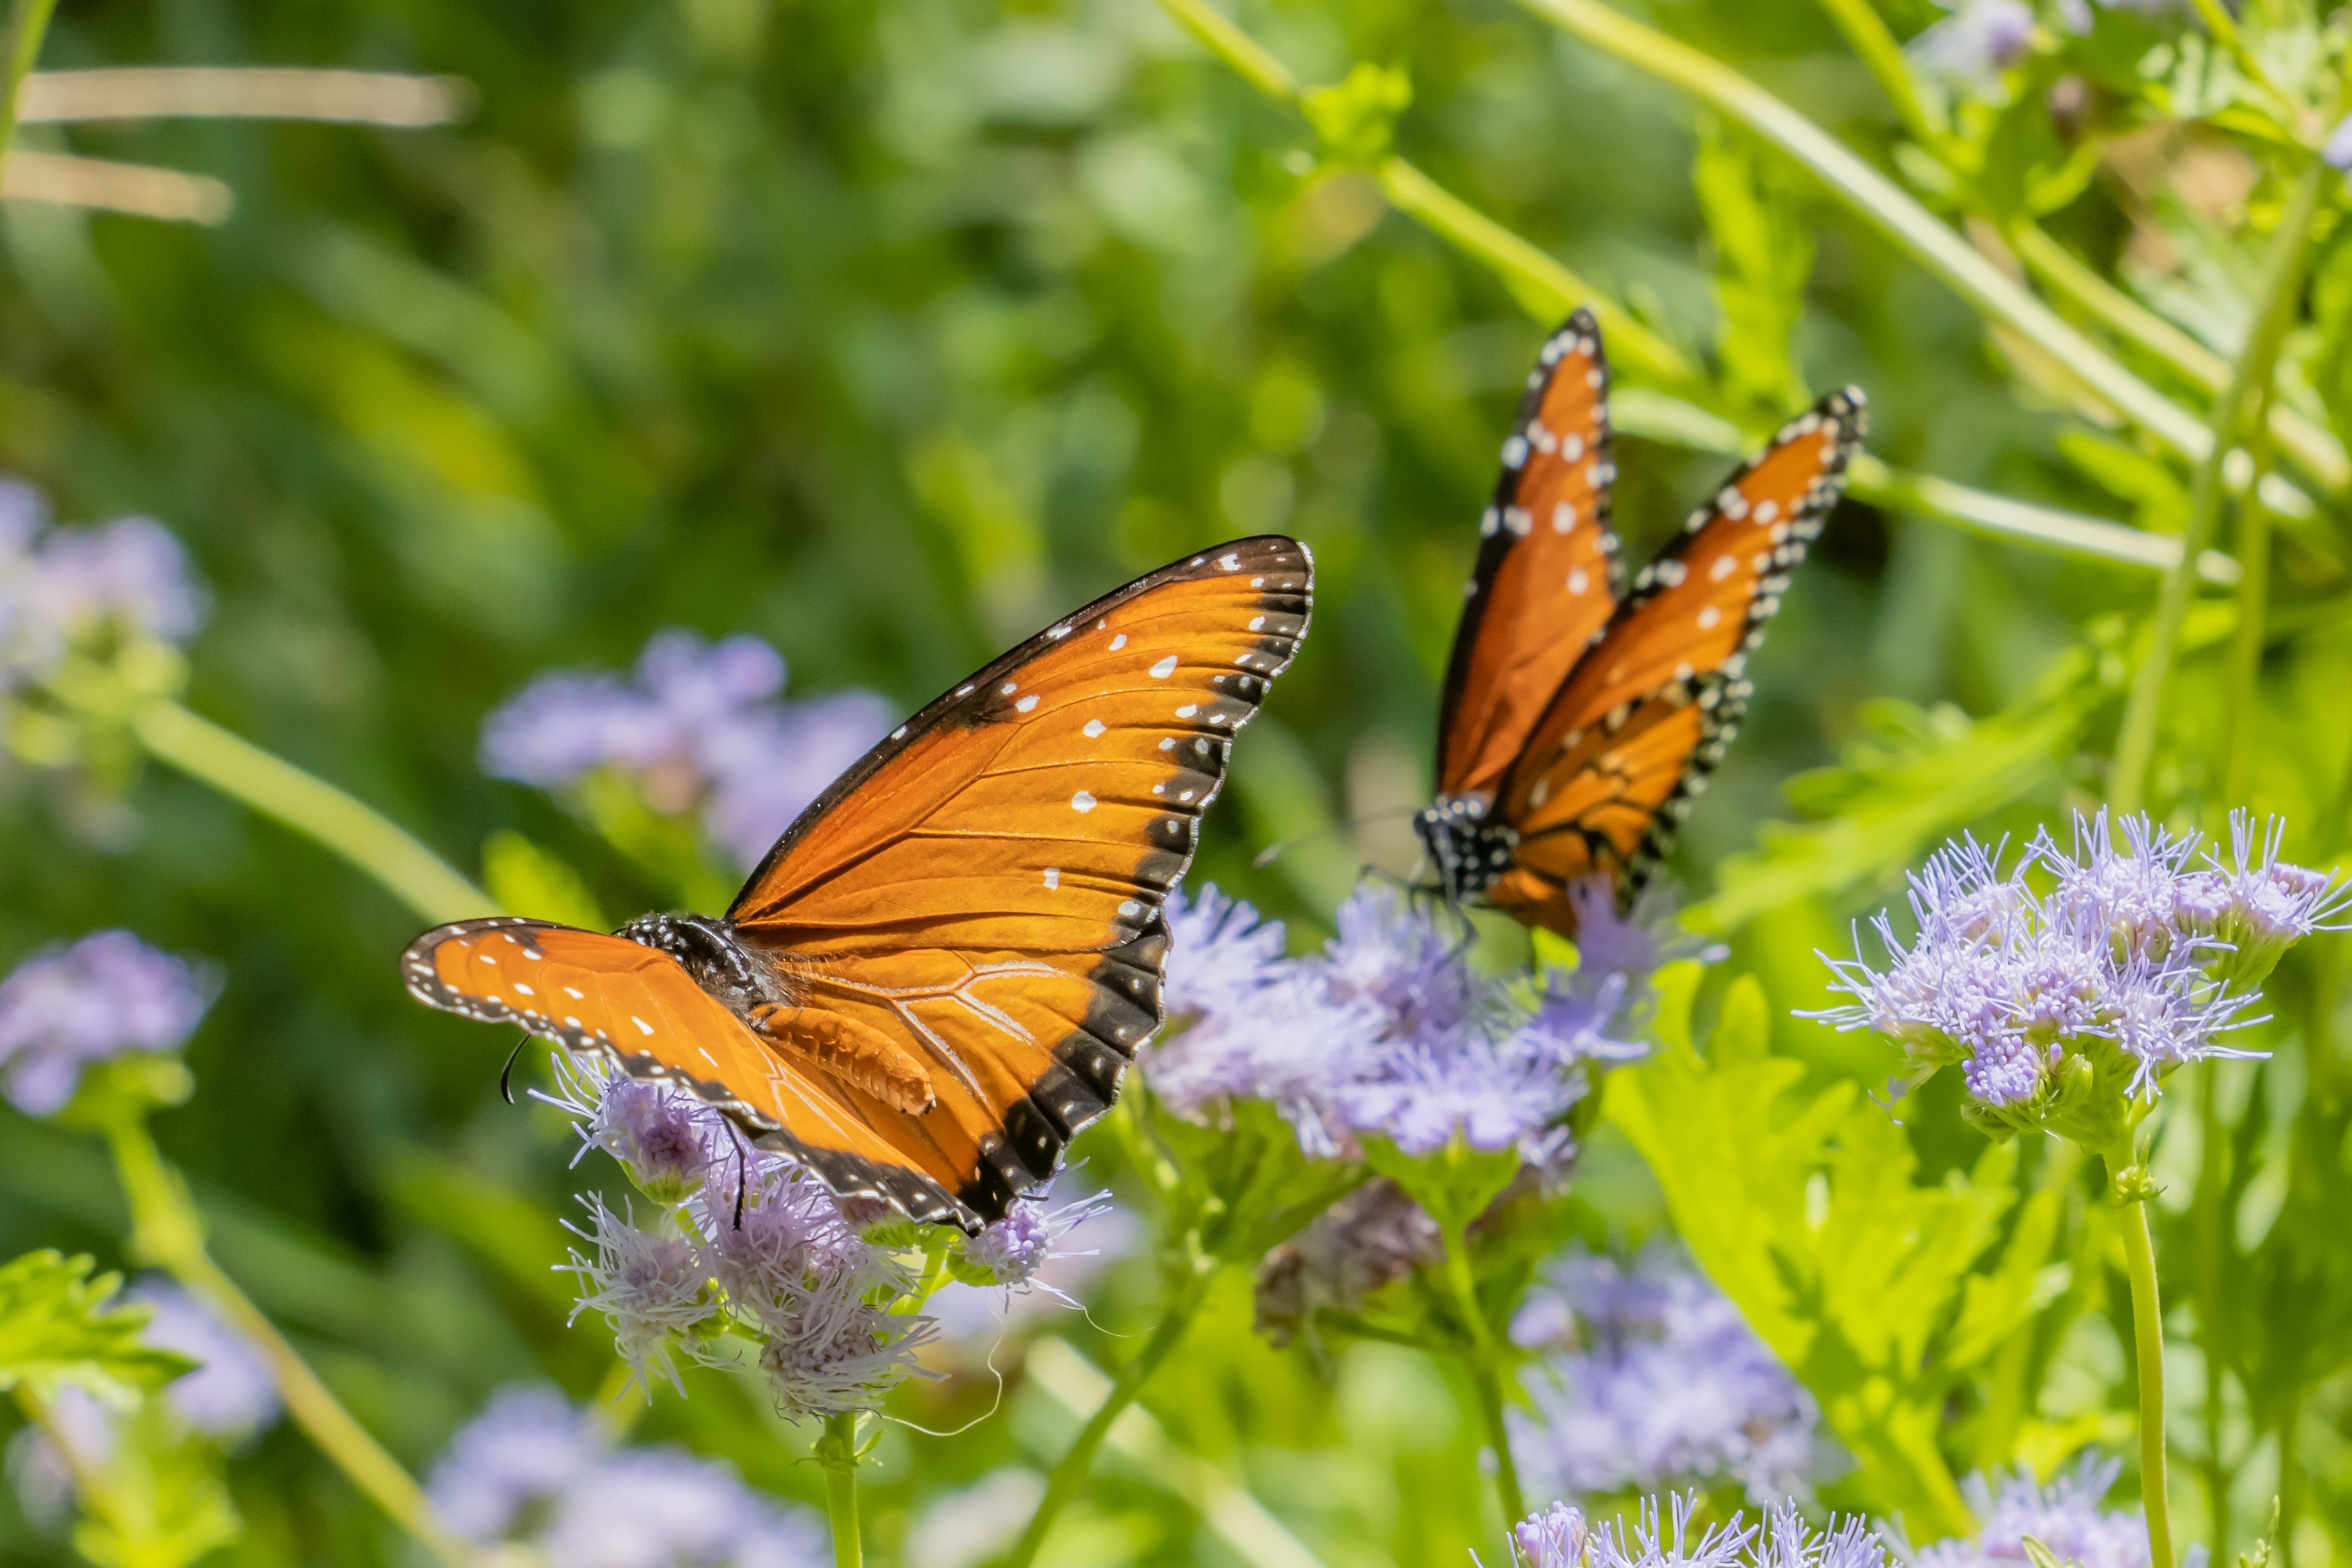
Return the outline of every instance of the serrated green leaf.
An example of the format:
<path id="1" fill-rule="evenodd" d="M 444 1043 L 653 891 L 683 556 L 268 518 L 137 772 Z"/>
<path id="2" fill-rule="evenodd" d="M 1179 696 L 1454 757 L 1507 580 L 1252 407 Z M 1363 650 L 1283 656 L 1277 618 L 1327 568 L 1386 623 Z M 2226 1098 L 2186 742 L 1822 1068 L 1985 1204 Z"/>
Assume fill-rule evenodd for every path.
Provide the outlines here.
<path id="1" fill-rule="evenodd" d="M 41 1249 L 0 1265 L 0 1392 L 22 1388 L 45 1404 L 65 1387 L 77 1387 L 121 1409 L 134 1404 L 143 1391 L 158 1388 L 194 1366 L 186 1358 L 144 1346 L 140 1338 L 150 1315 L 144 1308 L 111 1306 L 121 1280 L 113 1274 L 92 1276 L 93 1260 Z"/>

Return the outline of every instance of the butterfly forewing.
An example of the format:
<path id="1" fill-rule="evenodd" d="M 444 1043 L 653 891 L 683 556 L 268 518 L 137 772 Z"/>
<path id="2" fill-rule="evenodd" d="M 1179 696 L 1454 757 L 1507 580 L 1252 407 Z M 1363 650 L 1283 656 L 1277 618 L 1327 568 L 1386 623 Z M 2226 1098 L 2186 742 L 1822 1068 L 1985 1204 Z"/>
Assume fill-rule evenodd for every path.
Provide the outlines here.
<path id="1" fill-rule="evenodd" d="M 1614 465 L 1606 409 L 1607 371 L 1595 321 L 1580 308 L 1546 341 L 1503 452 L 1503 467 L 1492 502 L 1481 517 L 1482 537 L 1446 677 L 1439 733 L 1438 787 L 1444 796 L 1496 789 L 1580 653 L 1609 619 L 1615 601 L 1618 550 L 1608 516 Z"/>
<path id="2" fill-rule="evenodd" d="M 1863 434 L 1862 395 L 1852 388 L 1831 395 L 1781 430 L 1770 446 L 1721 486 L 1664 553 L 1639 574 L 1600 639 L 1579 662 L 1535 729 L 1503 789 L 1499 815 L 1517 834 L 1514 868 L 1488 889 L 1489 900 L 1526 920 L 1573 932 L 1561 883 L 1588 873 L 1608 873 L 1629 889 L 1669 845 L 1674 826 L 1724 752 L 1748 700 L 1745 658 L 1759 643 L 1795 568 L 1843 489 L 1846 464 Z"/>
<path id="3" fill-rule="evenodd" d="M 980 1214 L 1000 1213 L 1013 1194 L 1049 1176 L 1069 1137 L 1109 1105 L 1125 1064 L 1158 1023 L 1166 936 L 1159 907 L 1191 860 L 1199 819 L 1220 788 L 1231 743 L 1297 651 L 1311 610 L 1311 559 L 1295 540 L 1264 537 L 1219 547 L 1125 588 L 1043 632 L 926 708 L 855 768 L 791 830 L 740 894 L 730 916 L 742 940 L 773 955 L 805 1004 L 879 1033 L 928 1069 L 938 1103 L 920 1114 L 859 1101 L 875 1132 L 958 1172 L 958 1196 Z"/>

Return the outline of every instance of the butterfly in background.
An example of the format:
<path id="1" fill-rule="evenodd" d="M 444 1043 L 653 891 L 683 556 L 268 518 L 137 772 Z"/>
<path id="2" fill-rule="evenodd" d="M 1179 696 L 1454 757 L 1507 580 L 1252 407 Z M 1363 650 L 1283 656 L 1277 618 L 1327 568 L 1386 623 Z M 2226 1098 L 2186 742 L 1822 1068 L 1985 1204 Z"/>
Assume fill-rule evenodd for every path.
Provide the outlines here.
<path id="1" fill-rule="evenodd" d="M 1568 885 L 1600 874 L 1627 899 L 1671 846 L 1672 834 L 1734 736 L 1750 691 L 1744 668 L 1799 563 L 1843 488 L 1846 464 L 1864 435 L 1864 393 L 1852 386 L 1824 397 L 1724 483 L 1624 592 L 1610 509 L 1614 471 L 1607 411 L 1607 369 L 1594 317 L 1580 308 L 1546 342 L 1502 454 L 1503 472 L 1481 522 L 1482 538 L 1444 689 L 1438 739 L 1438 799 L 1414 822 L 1448 899 L 1487 904 L 1528 924 L 1573 937 L 1577 920 Z"/>
<path id="2" fill-rule="evenodd" d="M 723 1113 L 760 1146 L 793 1155 L 843 1197 L 882 1200 L 915 1219 L 977 1229 L 1053 1175 L 1072 1135 L 1108 1110 L 1137 1050 L 1160 1024 L 1168 930 L 1160 907 L 1193 857 L 1198 821 L 1219 791 L 1232 743 L 1301 645 L 1311 612 L 1312 558 L 1295 539 L 1270 535 L 1225 544 L 1133 581 L 1016 647 L 926 706 L 842 775 L 780 838 L 722 916 L 648 914 L 610 936 L 530 919 L 478 919 L 436 927 L 407 948 L 402 972 L 418 1000 L 483 1021 L 516 1024 L 572 1051 L 603 1053 L 632 1075 L 682 1085 Z"/>

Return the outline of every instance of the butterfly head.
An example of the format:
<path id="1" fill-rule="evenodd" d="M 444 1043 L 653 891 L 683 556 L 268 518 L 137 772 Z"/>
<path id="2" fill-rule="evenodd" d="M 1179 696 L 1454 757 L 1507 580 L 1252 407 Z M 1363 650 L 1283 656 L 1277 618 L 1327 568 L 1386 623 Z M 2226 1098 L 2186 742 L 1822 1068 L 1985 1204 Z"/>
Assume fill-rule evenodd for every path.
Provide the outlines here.
<path id="1" fill-rule="evenodd" d="M 729 922 L 689 914 L 651 914 L 630 921 L 614 935 L 668 954 L 681 964 L 702 989 L 741 1014 L 761 1004 L 783 1001 L 764 966 L 757 963 L 738 940 Z"/>
<path id="2" fill-rule="evenodd" d="M 1517 835 L 1509 826 L 1489 818 L 1490 802 L 1484 794 L 1445 795 L 1414 817 L 1414 827 L 1437 873 L 1441 890 L 1449 900 L 1459 903 L 1475 900 L 1494 880 L 1510 868 Z"/>

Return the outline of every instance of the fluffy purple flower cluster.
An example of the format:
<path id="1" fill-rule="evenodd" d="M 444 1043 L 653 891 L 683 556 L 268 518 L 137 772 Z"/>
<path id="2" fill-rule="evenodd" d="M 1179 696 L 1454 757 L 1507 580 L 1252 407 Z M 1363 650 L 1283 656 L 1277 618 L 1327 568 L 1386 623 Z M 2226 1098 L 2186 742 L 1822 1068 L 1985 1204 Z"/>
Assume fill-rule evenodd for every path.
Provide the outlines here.
<path id="1" fill-rule="evenodd" d="M 128 932 L 112 929 L 35 954 L 0 982 L 0 1066 L 9 1101 L 30 1115 L 54 1114 L 71 1100 L 86 1067 L 126 1054 L 173 1052 L 186 1041 L 210 1004 L 213 988 L 206 977 L 186 961 L 147 946 Z"/>
<path id="2" fill-rule="evenodd" d="M 1945 0 L 1950 14 L 1913 38 L 1906 52 L 1921 72 L 1971 88 L 1988 97 L 1999 91 L 2000 75 L 2025 58 L 2032 49 L 2037 21 L 2033 9 L 2022 0 Z"/>
<path id="3" fill-rule="evenodd" d="M 1381 1134 L 1410 1154 L 1430 1154 L 1457 1138 L 1483 1150 L 1517 1147 L 1530 1164 L 1553 1165 L 1570 1151 L 1563 1120 L 1588 1088 L 1588 1064 L 1637 1057 L 1630 1002 L 1662 954 L 1658 936 L 1641 919 L 1621 919 L 1606 888 L 1579 890 L 1584 917 L 1582 963 L 1571 975 L 1549 975 L 1538 988 L 1476 973 L 1465 960 L 1466 942 L 1391 886 L 1365 883 L 1337 912 L 1338 935 L 1318 955 L 1286 957 L 1283 927 L 1213 888 L 1168 904 L 1172 937 L 1166 998 L 1171 1021 L 1145 1059 L 1155 1093 L 1180 1113 L 1197 1115 L 1229 1099 L 1258 1099 L 1277 1107 L 1314 1155 L 1351 1154 L 1360 1135 Z"/>
<path id="4" fill-rule="evenodd" d="M 1890 1568 L 1886 1544 L 1862 1519 L 1832 1520 L 1826 1531 L 1811 1530 L 1792 1502 L 1769 1510 L 1759 1526 L 1747 1523 L 1742 1513 L 1696 1535 L 1690 1527 L 1698 1509 L 1696 1496 L 1675 1495 L 1664 1508 L 1654 1496 L 1642 1500 L 1637 1521 L 1629 1531 L 1609 1522 L 1592 1526 L 1577 1508 L 1559 1502 L 1517 1524 L 1511 1543 L 1520 1568 Z"/>
<path id="5" fill-rule="evenodd" d="M 586 1568 L 813 1568 L 832 1559 L 821 1524 L 804 1511 L 783 1506 L 747 1486 L 730 1467 L 670 1448 L 619 1448 L 591 1415 L 576 1410 L 554 1388 L 514 1386 L 500 1391 L 477 1417 L 458 1432 L 427 1477 L 427 1493 L 443 1521 L 462 1538 L 486 1545 L 507 1542 L 534 1546 L 541 1561 Z"/>
<path id="6" fill-rule="evenodd" d="M 2076 821 L 2071 849 L 2043 831 L 2006 874 L 1996 855 L 1969 838 L 1948 844 L 1909 879 L 1916 936 L 1905 945 L 1883 912 L 1874 923 L 1888 963 L 1827 959 L 1853 1004 L 1818 1015 L 1845 1029 L 1869 1027 L 1895 1040 L 1922 1074 L 1952 1063 L 1961 1067 L 1979 1120 L 1998 1131 L 2041 1125 L 2095 1145 L 2110 1135 L 2126 1097 L 2152 1097 L 2168 1072 L 2188 1061 L 2253 1054 L 2221 1042 L 2260 997 L 2256 988 L 2292 942 L 2334 924 L 2345 911 L 2345 889 L 2325 875 L 2278 860 L 2282 828 L 2235 815 L 2226 854 L 2133 816 L 2114 826 L 2105 815 Z"/>
<path id="7" fill-rule="evenodd" d="M 2118 1461 L 2086 1454 L 2076 1468 L 2042 1487 L 2023 1466 L 2013 1476 L 2000 1478 L 1998 1494 L 1984 1475 L 1971 1475 L 1962 1487 L 1980 1528 L 1976 1537 L 1935 1542 L 1918 1552 L 1914 1568 L 2024 1568 L 2030 1560 L 2023 1542 L 2028 1536 L 2046 1546 L 2060 1561 L 2085 1568 L 2148 1568 L 2151 1555 L 2145 1522 L 2140 1514 L 2106 1511 L 2101 1505 L 2120 1471 Z"/>
<path id="8" fill-rule="evenodd" d="M 172 535 L 151 518 L 131 517 L 86 528 L 54 528 L 40 492 L 19 481 L 0 481 L 0 691 L 46 674 L 71 646 L 109 646 L 126 641 L 179 642 L 193 634 L 202 623 L 205 604 L 184 549 Z"/>
<path id="9" fill-rule="evenodd" d="M 633 678 L 559 674 L 538 679 L 490 716 L 483 728 L 482 766 L 493 775 L 547 789 L 565 789 L 604 768 L 631 777 L 652 809 L 671 816 L 698 811 L 706 834 L 746 868 L 755 863 L 797 815 L 892 726 L 891 706 L 877 695 L 858 691 L 791 705 L 777 700 L 787 677 L 783 659 L 757 637 L 737 636 L 709 645 L 690 632 L 673 631 L 656 635 L 642 652 Z"/>
<path id="10" fill-rule="evenodd" d="M 1538 1490 L 1570 1495 L 1735 1482 L 1757 1503 L 1809 1491 L 1811 1483 L 1836 1473 L 1835 1453 L 1820 1435 L 1820 1409 L 1727 1299 L 1667 1247 L 1654 1245 L 1624 1269 L 1608 1258 L 1574 1252 L 1529 1296 L 1512 1324 L 1513 1340 L 1530 1351 L 1549 1352 L 1523 1375 L 1532 1413 L 1511 1412 L 1515 1450 Z"/>
<path id="11" fill-rule="evenodd" d="M 569 1266 L 581 1284 L 576 1312 L 597 1312 L 613 1326 L 617 1352 L 641 1376 L 676 1378 L 675 1355 L 713 1364 L 734 1360 L 730 1333 L 751 1339 L 780 1407 L 797 1419 L 870 1408 L 915 1369 L 917 1353 L 937 1337 L 938 1322 L 919 1312 L 918 1273 L 893 1227 L 886 1242 L 867 1239 L 819 1181 L 785 1159 L 751 1147 L 719 1114 L 687 1091 L 634 1079 L 582 1059 L 557 1057 L 560 1095 L 543 1097 L 577 1117 L 583 1145 L 612 1154 L 656 1208 L 650 1224 L 589 1194 L 580 1199 L 588 1213 Z M 951 1266 L 963 1281 L 1026 1291 L 1072 1228 L 1102 1209 L 1108 1199 L 1090 1198 L 1053 1212 L 1030 1200 L 974 1239 L 926 1238 L 961 1249 Z"/>

